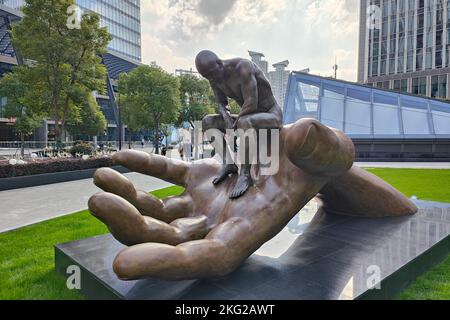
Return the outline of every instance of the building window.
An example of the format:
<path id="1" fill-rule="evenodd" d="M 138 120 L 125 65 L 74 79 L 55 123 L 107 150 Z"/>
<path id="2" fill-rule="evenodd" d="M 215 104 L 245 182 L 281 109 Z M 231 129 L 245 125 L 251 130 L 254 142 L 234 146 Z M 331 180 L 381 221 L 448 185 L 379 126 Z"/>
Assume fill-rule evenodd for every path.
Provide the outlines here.
<path id="1" fill-rule="evenodd" d="M 390 89 L 390 81 L 383 81 L 382 84 L 382 88 L 385 89 Z"/>
<path id="2" fill-rule="evenodd" d="M 422 95 L 426 96 L 427 78 L 425 77 L 421 77 L 419 78 L 413 78 L 412 83 L 412 93 L 418 95 Z"/>
<path id="3" fill-rule="evenodd" d="M 401 81 L 400 88 L 400 92 L 404 92 L 404 93 L 408 92 L 408 80 L 406 79 L 402 79 Z"/>
<path id="4" fill-rule="evenodd" d="M 437 75 L 431 77 L 431 97 L 444 99 L 446 98 L 447 88 L 447 75 Z"/>

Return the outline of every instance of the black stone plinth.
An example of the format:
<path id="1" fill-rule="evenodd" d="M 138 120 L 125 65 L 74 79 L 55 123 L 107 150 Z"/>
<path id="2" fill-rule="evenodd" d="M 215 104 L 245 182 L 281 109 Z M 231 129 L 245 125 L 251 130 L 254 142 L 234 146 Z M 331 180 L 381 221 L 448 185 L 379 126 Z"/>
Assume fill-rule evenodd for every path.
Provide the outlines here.
<path id="1" fill-rule="evenodd" d="M 416 215 L 410 217 L 370 219 L 336 215 L 319 210 L 314 200 L 295 217 L 283 231 L 255 253 L 234 273 L 222 279 L 171 282 L 153 279 L 126 282 L 118 279 L 112 270 L 112 262 L 116 254 L 124 247 L 109 235 L 100 236 L 55 246 L 55 258 L 57 271 L 67 277 L 66 271 L 69 265 L 78 265 L 81 270 L 81 292 L 89 299 L 212 299 L 217 300 L 244 299 L 391 299 L 404 289 L 417 277 L 444 259 L 450 253 L 450 204 L 417 202 L 421 209 Z M 368 289 L 377 283 L 381 284 L 379 289 Z"/>

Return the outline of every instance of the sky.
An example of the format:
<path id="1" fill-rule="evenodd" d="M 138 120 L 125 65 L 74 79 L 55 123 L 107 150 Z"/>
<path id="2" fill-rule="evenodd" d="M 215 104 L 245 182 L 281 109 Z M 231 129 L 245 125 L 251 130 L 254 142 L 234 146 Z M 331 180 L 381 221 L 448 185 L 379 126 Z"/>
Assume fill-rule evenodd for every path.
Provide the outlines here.
<path id="1" fill-rule="evenodd" d="M 141 0 L 142 46 L 143 63 L 149 64 L 154 61 L 168 72 L 173 73 L 177 69 L 195 69 L 194 59 L 197 53 L 204 49 L 212 50 L 224 59 L 237 57 L 248 58 L 248 50 L 264 53 L 270 64 L 286 60 L 290 61 L 289 70 L 311 69 L 311 73 L 326 76 L 332 76 L 335 57 L 339 66 L 338 78 L 356 82 L 357 74 L 357 61 L 359 0 Z"/>

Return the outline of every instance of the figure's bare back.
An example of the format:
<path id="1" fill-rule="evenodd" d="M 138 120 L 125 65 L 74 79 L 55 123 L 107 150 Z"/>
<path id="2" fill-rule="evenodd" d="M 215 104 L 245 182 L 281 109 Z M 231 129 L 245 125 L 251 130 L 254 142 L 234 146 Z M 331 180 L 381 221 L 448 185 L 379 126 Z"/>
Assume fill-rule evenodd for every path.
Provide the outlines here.
<path id="1" fill-rule="evenodd" d="M 249 60 L 240 58 L 235 58 L 237 59 L 224 60 L 224 65 L 228 74 L 228 78 L 221 83 L 215 83 L 218 89 L 227 97 L 236 101 L 241 108 L 244 103 L 244 98 L 242 92 L 242 87 L 243 85 L 241 75 L 242 69 L 251 65 L 252 73 L 257 82 L 258 90 L 258 100 L 260 103 L 269 100 L 275 103 L 275 98 L 272 91 L 271 85 L 261 69 L 253 62 Z M 264 112 L 268 110 L 260 110 Z"/>

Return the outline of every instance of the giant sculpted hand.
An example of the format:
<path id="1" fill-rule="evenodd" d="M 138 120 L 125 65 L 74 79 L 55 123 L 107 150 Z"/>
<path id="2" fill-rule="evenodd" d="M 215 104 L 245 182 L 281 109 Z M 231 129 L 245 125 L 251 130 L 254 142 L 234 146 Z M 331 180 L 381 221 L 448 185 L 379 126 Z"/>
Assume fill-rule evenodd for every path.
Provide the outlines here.
<path id="1" fill-rule="evenodd" d="M 236 177 L 231 178 L 216 187 L 211 182 L 222 167 L 214 158 L 188 163 L 135 151 L 118 152 L 114 157 L 114 162 L 137 172 L 153 176 L 187 188 L 181 196 L 160 200 L 142 191 L 137 191 L 128 179 L 111 169 L 99 169 L 94 176 L 95 184 L 106 192 L 94 195 L 89 201 L 89 208 L 92 214 L 106 224 L 114 237 L 128 247 L 117 255 L 113 267 L 119 278 L 127 280 L 151 277 L 173 280 L 220 277 L 233 271 L 248 257 L 262 245 L 273 237 L 312 199 L 318 195 L 326 209 L 348 214 L 371 216 L 400 215 L 413 214 L 417 209 L 408 199 L 383 181 L 353 165 L 354 147 L 350 139 L 342 133 L 310 119 L 303 119 L 292 125 L 283 128 L 280 133 L 280 162 L 278 174 L 261 177 L 255 180 L 255 185 L 241 198 L 231 201 L 227 195 L 233 187 Z"/>

